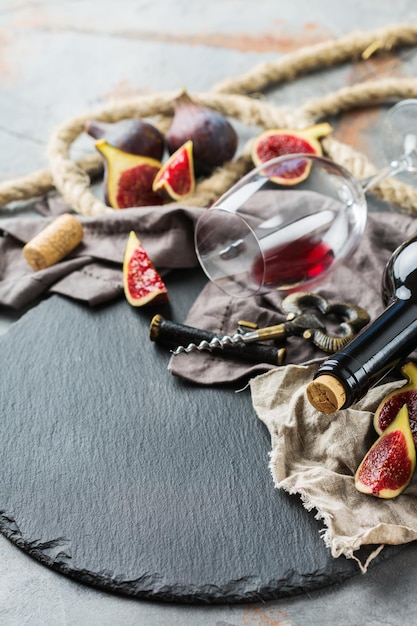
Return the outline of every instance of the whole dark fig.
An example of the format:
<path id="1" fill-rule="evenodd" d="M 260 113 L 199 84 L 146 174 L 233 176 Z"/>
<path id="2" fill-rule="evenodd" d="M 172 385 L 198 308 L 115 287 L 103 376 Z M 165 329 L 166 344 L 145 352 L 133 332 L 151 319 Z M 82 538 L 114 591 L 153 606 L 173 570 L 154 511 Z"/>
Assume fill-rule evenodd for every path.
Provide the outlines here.
<path id="1" fill-rule="evenodd" d="M 193 152 L 195 172 L 199 175 L 207 175 L 215 168 L 232 159 L 236 152 L 238 141 L 237 134 L 230 122 L 220 113 L 212 109 L 194 102 L 184 90 L 174 102 L 174 116 L 166 138 L 168 149 L 171 155 L 190 139 L 193 143 Z"/>
<path id="2" fill-rule="evenodd" d="M 85 125 L 85 132 L 96 139 L 105 139 L 108 144 L 130 154 L 145 156 L 161 161 L 163 155 L 165 146 L 165 140 L 163 134 L 155 127 L 149 123 L 136 118 L 122 120 L 112 123 L 108 123 L 95 120 L 89 120 Z"/>

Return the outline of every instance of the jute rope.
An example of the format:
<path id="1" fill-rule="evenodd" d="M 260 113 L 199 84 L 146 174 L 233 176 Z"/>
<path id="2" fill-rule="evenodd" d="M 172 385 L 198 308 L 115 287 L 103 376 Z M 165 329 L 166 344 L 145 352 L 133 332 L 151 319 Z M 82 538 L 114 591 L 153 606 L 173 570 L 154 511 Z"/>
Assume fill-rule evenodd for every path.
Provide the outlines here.
<path id="1" fill-rule="evenodd" d="M 367 32 L 354 32 L 336 39 L 302 48 L 297 51 L 284 55 L 276 61 L 259 64 L 242 76 L 223 81 L 214 87 L 214 91 L 225 93 L 243 93 L 260 92 L 274 84 L 292 81 L 299 76 L 321 68 L 334 66 L 347 61 L 365 59 L 379 50 L 388 51 L 400 46 L 413 46 L 417 44 L 417 24 L 412 25 L 399 24 Z"/>
<path id="2" fill-rule="evenodd" d="M 49 157 L 54 183 L 66 202 L 83 215 L 99 215 L 112 210 L 95 197 L 90 189 L 90 181 L 85 171 L 70 159 L 69 151 L 72 143 L 84 129 L 85 123 L 89 118 L 104 121 L 113 121 L 133 117 L 152 117 L 160 114 L 173 117 L 173 102 L 177 93 L 164 93 L 145 97 L 139 97 L 114 103 L 105 107 L 89 111 L 63 124 L 56 131 L 49 142 Z M 240 120 L 246 124 L 253 124 L 267 128 L 286 125 L 288 114 L 270 104 L 239 95 L 209 93 L 193 95 L 193 99 L 222 113 Z M 185 199 L 182 204 L 206 206 L 221 194 L 250 167 L 249 145 L 237 160 L 216 171 L 213 175 L 197 185 L 195 193 Z"/>
<path id="3" fill-rule="evenodd" d="M 242 95 L 261 91 L 273 84 L 293 80 L 298 76 L 325 67 L 330 67 L 349 60 L 364 59 L 379 50 L 388 50 L 400 46 L 412 46 L 417 44 L 417 25 L 397 25 L 367 33 L 353 33 L 335 40 L 307 47 L 281 57 L 275 62 L 263 63 L 244 75 L 220 83 L 207 93 L 193 94 L 193 99 L 247 125 L 256 125 L 262 128 L 291 127 L 302 128 L 326 117 L 354 107 L 374 105 L 388 99 L 417 98 L 417 79 L 390 79 L 371 81 L 339 90 L 324 97 L 310 100 L 295 111 L 276 106 L 262 99 Z M 0 207 L 16 200 L 26 200 L 40 196 L 55 188 L 75 211 L 84 215 L 99 215 L 113 211 L 91 193 L 91 178 L 102 171 L 101 155 L 93 154 L 77 162 L 72 160 L 70 154 L 72 144 L 84 130 L 85 122 L 90 119 L 112 122 L 133 117 L 155 118 L 155 124 L 164 129 L 173 115 L 173 101 L 177 93 L 168 92 L 117 101 L 109 105 L 87 111 L 69 120 L 57 128 L 50 139 L 48 146 L 49 171 L 43 170 L 24 177 L 0 184 Z M 194 194 L 186 198 L 185 204 L 207 206 L 217 198 L 251 167 L 250 141 L 243 149 L 239 157 L 218 170 L 210 177 L 198 183 Z M 368 177 L 376 170 L 365 155 L 329 136 L 323 142 L 325 154 L 348 169 L 358 179 Z M 417 190 L 393 179 L 382 183 L 374 191 L 382 198 L 399 206 L 410 213 L 417 212 Z"/>

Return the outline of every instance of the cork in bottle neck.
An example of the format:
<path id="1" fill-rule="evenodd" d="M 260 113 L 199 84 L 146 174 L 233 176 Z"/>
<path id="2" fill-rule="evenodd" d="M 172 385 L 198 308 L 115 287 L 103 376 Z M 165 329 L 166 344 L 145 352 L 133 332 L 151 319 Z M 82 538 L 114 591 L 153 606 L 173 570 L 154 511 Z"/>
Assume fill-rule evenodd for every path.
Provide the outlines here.
<path id="1" fill-rule="evenodd" d="M 327 414 L 331 414 L 342 408 L 346 401 L 346 392 L 341 382 L 335 377 L 328 375 L 320 375 L 308 385 L 306 391 L 307 397 L 311 405 L 320 412 Z"/>

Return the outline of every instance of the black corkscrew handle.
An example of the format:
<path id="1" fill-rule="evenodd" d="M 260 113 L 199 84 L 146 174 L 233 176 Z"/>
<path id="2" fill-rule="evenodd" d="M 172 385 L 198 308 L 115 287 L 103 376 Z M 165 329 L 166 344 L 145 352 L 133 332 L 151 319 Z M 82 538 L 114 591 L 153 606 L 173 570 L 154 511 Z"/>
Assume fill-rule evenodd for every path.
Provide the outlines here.
<path id="1" fill-rule="evenodd" d="M 213 351 L 217 355 L 254 363 L 267 363 L 277 366 L 283 364 L 285 358 L 286 352 L 285 348 L 280 348 L 259 344 L 247 344 L 243 342 L 224 345 L 220 343 L 221 337 L 213 332 L 181 324 L 165 319 L 162 315 L 158 314 L 152 320 L 150 326 L 150 339 L 152 341 L 166 345 L 172 348 L 183 345 L 189 344 L 190 349 L 184 349 L 180 352 L 185 353 L 199 350 L 198 346 L 204 342 L 211 347 L 204 346 L 205 350 Z"/>

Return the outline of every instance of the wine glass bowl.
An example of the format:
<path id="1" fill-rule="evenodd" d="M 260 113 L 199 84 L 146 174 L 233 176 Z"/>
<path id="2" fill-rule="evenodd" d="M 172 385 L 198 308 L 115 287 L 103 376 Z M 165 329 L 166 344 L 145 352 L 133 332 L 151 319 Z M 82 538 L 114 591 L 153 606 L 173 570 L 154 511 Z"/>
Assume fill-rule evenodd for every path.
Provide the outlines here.
<path id="1" fill-rule="evenodd" d="M 339 264 L 347 259 L 356 246 L 365 228 L 367 211 L 366 199 L 362 186 L 345 168 L 326 158 L 310 154 L 290 154 L 273 159 L 254 169 L 239 181 L 199 218 L 195 230 L 195 248 L 201 266 L 210 280 L 230 295 L 244 297 L 273 290 L 288 292 L 310 285 L 322 279 Z"/>

